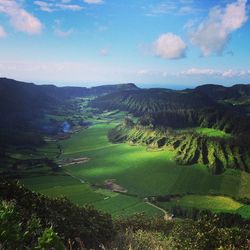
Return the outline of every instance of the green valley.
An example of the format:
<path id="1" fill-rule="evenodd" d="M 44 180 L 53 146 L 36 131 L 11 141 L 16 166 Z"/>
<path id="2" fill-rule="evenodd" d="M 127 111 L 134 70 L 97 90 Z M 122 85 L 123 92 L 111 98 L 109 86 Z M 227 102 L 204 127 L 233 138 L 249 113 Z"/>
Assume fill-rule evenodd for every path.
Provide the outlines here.
<path id="1" fill-rule="evenodd" d="M 25 95 L 17 98 L 27 98 L 27 104 L 21 106 L 18 112 L 14 109 L 7 114 L 0 130 L 2 137 L 0 143 L 0 167 L 3 199 L 11 202 L 11 196 L 21 207 L 25 205 L 22 199 L 19 201 L 12 189 L 27 193 L 26 199 L 30 199 L 36 203 L 46 199 L 45 207 L 55 204 L 59 207 L 63 204 L 69 211 L 73 210 L 97 213 L 105 220 L 110 216 L 116 225 L 116 229 L 122 226 L 125 231 L 132 226 L 140 229 L 136 224 L 149 225 L 144 228 L 159 227 L 156 231 L 161 230 L 166 227 L 175 228 L 167 232 L 171 235 L 181 226 L 181 233 L 185 228 L 184 224 L 197 226 L 210 218 L 212 225 L 216 223 L 224 228 L 237 226 L 242 223 L 247 226 L 250 219 L 250 171 L 249 118 L 243 109 L 239 111 L 228 105 L 227 99 L 214 99 L 204 95 L 201 88 L 192 90 L 176 91 L 160 89 L 139 89 L 134 84 L 86 89 L 56 89 L 51 95 L 51 86 L 38 87 L 30 84 L 28 88 L 35 89 L 38 104 L 31 119 L 29 107 L 34 100 L 26 90 L 26 84 L 12 82 L 24 91 Z M 45 226 L 51 225 L 42 217 L 44 212 L 33 206 L 31 213 L 38 213 Z M 12 204 L 8 203 L 6 209 L 12 208 Z M 60 230 L 64 230 L 58 221 Z M 5 209 L 5 202 L 0 209 Z M 9 106 L 14 105 L 10 99 Z M 70 234 L 74 236 L 74 228 Z M 12 92 L 13 97 L 18 93 Z M 26 213 L 22 209 L 18 212 Z M 75 220 L 71 226 L 75 227 Z"/>

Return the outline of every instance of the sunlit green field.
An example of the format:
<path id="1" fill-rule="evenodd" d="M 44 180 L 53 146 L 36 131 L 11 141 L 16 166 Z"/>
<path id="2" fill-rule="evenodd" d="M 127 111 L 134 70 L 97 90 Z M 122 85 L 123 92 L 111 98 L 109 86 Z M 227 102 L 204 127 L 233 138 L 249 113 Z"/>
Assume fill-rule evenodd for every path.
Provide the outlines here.
<path id="1" fill-rule="evenodd" d="M 140 199 L 136 197 L 132 197 L 125 195 L 112 192 L 107 190 L 101 189 L 93 189 L 87 184 L 80 183 L 79 181 L 67 175 L 62 174 L 52 175 L 47 174 L 42 176 L 22 179 L 22 183 L 29 187 L 31 189 L 54 198 L 59 197 L 67 197 L 71 201 L 79 205 L 83 205 L 90 204 L 101 211 L 106 212 L 112 214 L 112 216 L 117 217 L 129 216 L 135 213 L 144 213 L 149 216 L 162 216 L 162 212 L 149 205 L 145 203 Z"/>
<path id="2" fill-rule="evenodd" d="M 217 212 L 238 213 L 244 217 L 249 218 L 250 212 L 250 207 L 249 205 L 245 205 L 232 199 L 233 198 L 223 196 L 219 196 L 203 195 L 205 196 L 197 195 L 186 195 L 186 196 L 166 202 L 162 202 L 161 201 L 160 206 L 167 210 L 172 207 L 179 206 L 185 208 L 196 208 L 202 210 L 209 210 L 215 212 Z"/>
<path id="3" fill-rule="evenodd" d="M 216 137 L 227 138 L 231 136 L 231 135 L 221 130 L 210 128 L 197 128 L 194 130 L 198 133 L 205 135 L 209 137 Z"/>
<path id="4" fill-rule="evenodd" d="M 91 158 L 87 163 L 76 165 L 71 165 L 63 168 L 63 170 L 72 174 L 75 178 L 62 173 L 56 174 L 51 173 L 47 175 L 23 179 L 23 183 L 35 190 L 50 196 L 55 197 L 62 195 L 67 197 L 72 201 L 80 205 L 91 203 L 97 208 L 110 213 L 114 216 L 123 216 L 130 215 L 136 212 L 144 212 L 149 215 L 162 215 L 160 211 L 143 202 L 143 197 L 171 194 L 182 194 L 191 193 L 199 195 L 215 194 L 220 195 L 227 195 L 233 197 L 250 197 L 250 175 L 244 172 L 233 170 L 228 170 L 224 173 L 220 175 L 212 175 L 205 166 L 200 165 L 188 166 L 180 166 L 175 161 L 175 152 L 171 151 L 147 151 L 144 146 L 131 146 L 127 144 L 113 144 L 108 141 L 107 134 L 110 128 L 114 127 L 118 123 L 114 122 L 104 123 L 105 119 L 99 123 L 72 135 L 70 139 L 61 141 L 63 152 L 62 158 L 87 157 Z M 109 191 L 94 190 L 90 185 L 103 186 L 106 179 L 112 179 L 119 185 L 128 190 L 128 194 L 134 195 L 134 198 L 125 194 L 115 194 Z M 228 207 L 228 200 L 221 200 L 218 197 L 217 204 L 219 209 L 227 211 Z M 214 200 L 209 203 L 209 199 L 204 206 L 210 210 L 209 204 L 213 204 Z M 239 207 L 245 215 L 249 213 L 248 209 Z M 198 201 L 200 196 L 193 196 L 195 204 Z M 202 209 L 203 199 L 200 204 L 195 206 Z M 83 184 L 76 178 L 82 179 L 86 182 Z M 181 204 L 185 205 L 187 201 L 183 200 Z"/>
<path id="5" fill-rule="evenodd" d="M 205 196 L 199 195 L 187 195 L 180 198 L 172 200 L 168 202 L 162 202 L 160 203 L 162 207 L 167 208 L 175 206 L 179 206 L 187 208 L 188 208 L 208 209 L 217 212 L 225 211 L 230 212 L 234 212 L 242 206 L 242 204 L 236 201 L 231 198 L 222 196 L 215 196 L 203 195 Z"/>
<path id="6" fill-rule="evenodd" d="M 90 161 L 82 165 L 66 167 L 68 171 L 91 183 L 103 184 L 106 179 L 116 179 L 116 182 L 127 189 L 129 193 L 136 194 L 142 197 L 163 194 L 167 194 L 184 193 L 188 192 L 200 194 L 206 194 L 210 193 L 217 194 L 224 194 L 239 197 L 250 197 L 250 175 L 246 173 L 233 170 L 227 170 L 223 175 L 214 175 L 210 174 L 205 166 L 198 165 L 192 166 L 180 166 L 174 162 L 175 153 L 170 151 L 166 151 L 148 152 L 144 146 L 132 146 L 125 144 L 113 144 L 109 143 L 106 135 L 108 130 L 114 125 L 110 124 L 103 124 L 94 126 L 77 134 L 73 135 L 70 139 L 62 143 L 64 150 L 64 157 L 81 156 L 86 156 L 90 158 Z"/>

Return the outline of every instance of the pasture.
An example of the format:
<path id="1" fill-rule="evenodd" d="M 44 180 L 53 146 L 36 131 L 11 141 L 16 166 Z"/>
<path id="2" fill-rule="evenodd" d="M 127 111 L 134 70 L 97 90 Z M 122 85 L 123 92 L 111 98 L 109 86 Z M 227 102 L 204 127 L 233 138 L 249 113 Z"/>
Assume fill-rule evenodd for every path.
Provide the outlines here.
<path id="1" fill-rule="evenodd" d="M 209 210 L 213 212 L 216 212 L 237 213 L 241 215 L 246 218 L 250 218 L 250 207 L 249 205 L 245 205 L 232 199 L 233 198 L 223 196 L 199 195 L 187 195 L 180 198 L 174 199 L 170 201 L 166 202 L 160 202 L 160 206 L 165 209 L 167 210 L 171 208 L 172 207 L 177 207 L 175 206 L 186 208 L 195 208 L 201 210 Z"/>
<path id="2" fill-rule="evenodd" d="M 47 175 L 39 176 L 34 177 L 24 178 L 20 182 L 29 187 L 32 190 L 36 191 L 53 198 L 61 197 L 65 197 L 74 203 L 82 206 L 87 204 L 91 204 L 96 208 L 104 212 L 110 213 L 114 217 L 120 217 L 129 216 L 136 213 L 143 213 L 149 216 L 162 216 L 162 212 L 145 203 L 144 203 L 142 199 L 121 194 L 102 189 L 95 189 L 91 188 L 89 184 L 85 183 L 81 183 L 77 180 L 69 176 L 64 174 L 51 175 Z"/>
<path id="3" fill-rule="evenodd" d="M 23 183 L 32 189 L 53 197 L 64 196 L 73 202 L 82 205 L 89 203 L 101 210 L 110 213 L 114 216 L 128 216 L 134 213 L 144 212 L 149 215 L 161 215 L 160 211 L 143 202 L 143 198 L 151 196 L 174 194 L 184 194 L 191 193 L 199 196 L 193 196 L 196 207 L 199 199 L 194 197 L 200 197 L 202 205 L 204 195 L 209 195 L 230 196 L 236 198 L 250 197 L 250 175 L 246 173 L 235 170 L 226 170 L 222 175 L 212 175 L 204 165 L 183 166 L 179 165 L 175 162 L 175 152 L 167 150 L 157 151 L 147 151 L 146 147 L 137 145 L 133 146 L 126 144 L 113 144 L 108 141 L 107 134 L 110 129 L 117 125 L 119 114 L 113 113 L 107 113 L 94 121 L 93 125 L 78 132 L 73 134 L 70 138 L 60 141 L 63 151 L 60 160 L 72 158 L 87 157 L 91 160 L 82 164 L 66 166 L 58 173 L 42 171 L 42 174 L 33 175 L 22 179 Z M 118 185 L 127 190 L 127 194 L 120 194 L 105 190 L 105 181 L 111 179 Z M 39 154 L 49 154 L 54 159 L 58 152 L 57 147 L 55 143 L 38 150 Z M 228 209 L 228 200 L 220 200 L 220 209 Z M 242 214 L 248 215 L 249 210 L 241 205 Z M 217 201 L 217 205 L 219 200 L 211 200 L 210 204 Z M 84 183 L 80 183 L 79 179 L 84 180 Z M 207 203 L 205 207 L 210 208 Z M 191 203 L 192 195 L 189 199 Z"/>
<path id="4" fill-rule="evenodd" d="M 220 175 L 212 175 L 205 166 L 201 165 L 187 166 L 180 166 L 174 160 L 175 156 L 175 152 L 171 151 L 164 151 L 148 152 L 144 146 L 132 146 L 125 144 L 113 144 L 109 142 L 106 135 L 108 131 L 115 124 L 99 124 L 75 134 L 69 139 L 62 142 L 64 153 L 63 157 L 89 157 L 90 159 L 87 163 L 76 166 L 67 166 L 66 170 L 90 183 L 101 185 L 108 179 L 115 179 L 118 184 L 127 189 L 129 193 L 143 197 L 168 194 L 184 194 L 188 192 L 198 194 L 211 194 L 226 195 L 236 197 L 250 197 L 250 175 L 244 172 L 233 170 L 228 170 L 224 173 Z"/>
<path id="5" fill-rule="evenodd" d="M 178 206 L 186 208 L 196 208 L 202 210 L 206 210 L 204 209 L 210 210 L 216 212 L 234 212 L 242 206 L 242 204 L 236 201 L 235 201 L 231 198 L 222 196 L 200 195 L 187 195 L 180 198 L 171 200 L 172 201 L 166 202 L 162 202 L 160 203 L 162 207 L 167 209 L 170 207 Z"/>
<path id="6" fill-rule="evenodd" d="M 196 127 L 195 131 L 200 134 L 210 137 L 216 137 L 225 138 L 229 138 L 231 135 L 223 131 L 218 129 L 208 128 L 199 128 L 201 127 L 197 128 Z"/>

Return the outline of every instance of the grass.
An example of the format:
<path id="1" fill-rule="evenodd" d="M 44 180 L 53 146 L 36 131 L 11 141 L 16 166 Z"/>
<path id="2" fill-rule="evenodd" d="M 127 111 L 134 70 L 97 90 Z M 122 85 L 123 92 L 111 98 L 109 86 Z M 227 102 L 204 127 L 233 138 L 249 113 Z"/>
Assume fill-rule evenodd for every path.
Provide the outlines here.
<path id="1" fill-rule="evenodd" d="M 33 190 L 53 198 L 60 197 L 67 197 L 71 201 L 81 206 L 88 204 L 92 204 L 95 208 L 105 212 L 111 213 L 113 217 L 119 217 L 130 216 L 134 214 L 143 212 L 149 216 L 162 215 L 162 213 L 158 210 L 145 203 L 140 199 L 136 197 L 132 197 L 112 192 L 107 190 L 101 189 L 94 190 L 87 184 L 83 184 L 67 175 L 61 174 L 55 175 L 49 175 L 39 176 L 31 178 L 24 178 L 21 182 L 26 186 Z"/>
<path id="2" fill-rule="evenodd" d="M 210 128 L 196 128 L 195 130 L 196 132 L 209 137 L 216 137 L 225 138 L 229 138 L 231 135 L 221 130 Z"/>
<path id="3" fill-rule="evenodd" d="M 167 202 L 162 202 L 160 203 L 162 207 L 167 209 L 168 208 L 176 206 L 180 206 L 186 208 L 196 208 L 202 210 L 210 210 L 216 212 L 236 212 L 239 208 L 243 206 L 242 204 L 236 201 L 231 198 L 223 196 L 196 195 L 187 195 L 178 199 Z"/>
<path id="4" fill-rule="evenodd" d="M 216 206 L 214 209 L 222 210 L 227 209 L 231 211 L 228 206 L 230 198 L 213 200 L 215 196 L 208 196 L 214 193 L 220 197 L 224 195 L 234 197 L 250 197 L 250 175 L 246 173 L 235 170 L 226 170 L 222 175 L 212 175 L 204 165 L 182 166 L 178 165 L 175 161 L 175 151 L 160 151 L 150 152 L 143 146 L 131 146 L 127 144 L 113 144 L 108 141 L 107 136 L 108 131 L 116 125 L 122 114 L 114 112 L 115 113 L 105 113 L 102 118 L 95 120 L 94 125 L 90 127 L 72 135 L 69 139 L 61 141 L 63 152 L 61 158 L 80 157 L 89 157 L 90 159 L 87 163 L 71 166 L 64 167 L 65 170 L 73 175 L 86 181 L 86 184 L 80 184 L 79 181 L 61 173 L 57 174 L 50 173 L 46 175 L 44 171 L 42 177 L 33 173 L 33 177 L 23 178 L 23 183 L 32 189 L 53 197 L 63 195 L 67 197 L 72 201 L 80 205 L 91 203 L 97 208 L 110 213 L 114 216 L 125 216 L 140 212 L 144 212 L 149 215 L 161 214 L 160 211 L 144 203 L 142 199 L 149 196 L 172 194 L 181 194 L 192 193 L 197 195 L 189 197 L 190 205 L 193 197 L 194 206 L 206 207 L 209 209 L 213 209 L 212 205 L 214 201 Z M 134 197 L 115 193 L 102 189 L 93 190 L 89 184 L 96 184 L 101 187 L 106 179 L 115 179 L 115 183 L 127 189 L 129 194 L 137 195 Z M 57 153 L 56 146 L 52 145 L 39 150 L 39 154 L 49 154 L 53 159 Z M 243 216 L 250 216 L 250 212 L 246 206 L 237 207 L 239 213 Z M 212 134 L 218 136 L 218 131 L 201 128 L 202 133 Z M 184 203 L 189 205 L 188 200 L 183 200 Z"/>
<path id="5" fill-rule="evenodd" d="M 115 217 L 120 217 L 120 216 L 124 217 L 129 216 L 135 213 L 145 213 L 145 214 L 150 216 L 159 215 L 159 216 L 163 215 L 162 212 L 145 203 L 141 201 L 137 198 L 136 197 L 132 197 L 121 194 L 117 194 L 117 196 L 104 200 L 94 203 L 93 205 L 97 208 L 101 210 L 111 214 Z"/>
<path id="6" fill-rule="evenodd" d="M 110 144 L 106 136 L 107 132 L 114 124 L 104 124 L 93 126 L 86 130 L 72 136 L 73 137 L 68 140 L 62 142 L 65 154 L 63 157 L 74 157 L 85 156 L 90 158 L 90 161 L 82 165 L 71 167 L 73 166 L 65 167 L 68 171 L 91 183 L 102 184 L 107 179 L 115 179 L 118 184 L 128 189 L 128 192 L 143 197 L 155 195 L 173 194 L 180 193 L 212 194 L 227 195 L 237 197 L 250 197 L 250 175 L 244 172 L 228 170 L 221 175 L 212 175 L 205 166 L 200 165 L 188 166 L 180 166 L 174 161 L 175 153 L 170 151 L 147 152 L 144 146 L 132 146 L 125 144 Z"/>
<path id="7" fill-rule="evenodd" d="M 245 218 L 249 219 L 250 217 L 250 205 L 244 205 L 238 209 L 237 212 L 239 214 L 244 218 Z"/>

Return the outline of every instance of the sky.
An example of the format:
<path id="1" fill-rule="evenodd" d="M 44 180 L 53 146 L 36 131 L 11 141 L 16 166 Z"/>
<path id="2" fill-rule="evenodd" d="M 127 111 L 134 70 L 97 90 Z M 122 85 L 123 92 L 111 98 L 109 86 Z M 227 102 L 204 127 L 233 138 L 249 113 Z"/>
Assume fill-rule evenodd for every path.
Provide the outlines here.
<path id="1" fill-rule="evenodd" d="M 190 87 L 207 83 L 220 84 L 228 86 L 238 83 L 250 83 L 250 36 L 249 3 L 245 0 L 108 0 L 0 0 L 0 77 L 6 77 L 41 84 L 47 84 L 83 86 L 132 82 L 142 86 Z"/>

